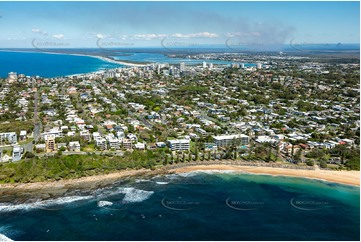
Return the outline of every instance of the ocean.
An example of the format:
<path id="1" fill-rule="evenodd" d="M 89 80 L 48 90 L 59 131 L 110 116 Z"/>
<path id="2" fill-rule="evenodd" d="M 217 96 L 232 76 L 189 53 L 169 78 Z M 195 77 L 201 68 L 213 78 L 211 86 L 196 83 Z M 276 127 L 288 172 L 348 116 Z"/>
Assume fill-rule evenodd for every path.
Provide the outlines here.
<path id="1" fill-rule="evenodd" d="M 18 205 L 0 204 L 0 234 L 14 240 L 187 240 L 285 240 L 289 241 L 300 240 L 360 240 L 360 196 L 359 187 L 343 185 L 317 180 L 279 176 L 240 174 L 229 172 L 190 172 L 192 173 L 174 174 L 151 177 L 133 178 L 117 182 L 111 186 L 91 191 L 79 191 L 76 196 L 59 198 L 46 201 L 34 201 Z"/>
<path id="2" fill-rule="evenodd" d="M 64 54 L 54 54 L 34 52 L 18 52 L 0 51 L 0 77 L 7 77 L 9 72 L 14 72 L 28 76 L 39 76 L 49 78 L 94 72 L 102 70 L 111 69 L 126 66 L 121 64 L 110 62 L 97 58 L 89 56 L 85 56 Z M 188 65 L 200 64 L 204 61 L 208 63 L 225 65 L 229 65 L 233 62 L 218 60 L 207 60 L 203 59 L 195 60 L 183 58 L 170 58 L 164 54 L 148 52 L 150 53 L 139 53 L 133 52 L 129 53 L 115 52 L 111 56 L 116 60 L 138 63 L 162 63 L 179 64 L 180 62 L 184 62 Z M 249 63 L 245 63 L 245 67 L 255 66 L 255 64 Z"/>
<path id="3" fill-rule="evenodd" d="M 24 74 L 27 76 L 40 76 L 49 78 L 53 77 L 64 76 L 87 73 L 102 70 L 123 67 L 123 65 L 105 61 L 101 59 L 88 56 L 83 56 L 63 54 L 53 54 L 30 52 L 8 52 L 0 51 L 0 77 L 7 77 L 9 72 L 16 72 L 19 74 Z"/>

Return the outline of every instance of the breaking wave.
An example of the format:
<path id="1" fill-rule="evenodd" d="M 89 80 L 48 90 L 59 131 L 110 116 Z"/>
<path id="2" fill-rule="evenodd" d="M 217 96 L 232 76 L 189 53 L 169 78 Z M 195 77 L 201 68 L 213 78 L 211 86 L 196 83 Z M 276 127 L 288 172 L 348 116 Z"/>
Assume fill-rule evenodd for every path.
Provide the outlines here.
<path id="1" fill-rule="evenodd" d="M 120 193 L 125 194 L 124 198 L 123 199 L 123 203 L 132 203 L 141 202 L 146 200 L 155 192 L 151 191 L 145 191 L 129 187 L 127 188 L 121 188 L 117 191 Z"/>
<path id="2" fill-rule="evenodd" d="M 72 196 L 68 197 L 63 197 L 51 200 L 42 200 L 31 203 L 18 204 L 0 203 L 0 212 L 8 212 L 20 210 L 28 210 L 45 208 L 50 207 L 56 205 L 61 205 L 70 203 L 78 201 L 91 199 L 94 197 L 92 196 Z"/>
<path id="3" fill-rule="evenodd" d="M 13 241 L 13 240 L 2 234 L 0 234 L 0 241 Z"/>

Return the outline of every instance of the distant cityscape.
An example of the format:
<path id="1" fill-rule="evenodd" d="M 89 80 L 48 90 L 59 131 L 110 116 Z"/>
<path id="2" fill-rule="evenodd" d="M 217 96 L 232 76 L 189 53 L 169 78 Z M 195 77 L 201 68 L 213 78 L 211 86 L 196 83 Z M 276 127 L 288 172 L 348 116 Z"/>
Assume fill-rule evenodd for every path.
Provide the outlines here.
<path id="1" fill-rule="evenodd" d="M 139 67 L 120 68 L 85 74 L 54 78 L 31 77 L 12 72 L 1 82 L 0 107 L 2 127 L 0 135 L 1 149 L 0 161 L 18 161 L 27 157 L 98 153 L 109 152 L 122 157 L 125 151 L 166 149 L 167 156 L 172 157 L 185 154 L 195 160 L 208 156 L 214 159 L 257 159 L 313 166 L 316 162 L 324 167 L 340 168 L 353 158 L 345 155 L 347 151 L 359 149 L 359 102 L 356 98 L 359 94 L 359 85 L 357 75 L 360 65 L 355 63 L 333 65 L 318 61 L 311 57 L 278 54 L 271 56 L 256 56 L 254 60 L 264 60 L 253 65 L 237 62 L 230 65 L 214 65 L 211 60 L 198 65 L 158 63 L 145 64 Z M 188 58 L 229 60 L 229 54 L 198 54 Z M 24 129 L 18 129 L 23 126 L 10 126 L 15 123 L 25 122 Z"/>

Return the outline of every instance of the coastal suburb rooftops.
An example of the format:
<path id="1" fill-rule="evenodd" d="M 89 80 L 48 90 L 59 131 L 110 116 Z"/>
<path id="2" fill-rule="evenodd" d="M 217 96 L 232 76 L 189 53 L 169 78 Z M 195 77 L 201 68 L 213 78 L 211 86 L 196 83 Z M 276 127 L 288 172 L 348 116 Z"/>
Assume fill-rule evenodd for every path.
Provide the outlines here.
<path id="1" fill-rule="evenodd" d="M 216 140 L 227 140 L 241 138 L 246 138 L 249 136 L 242 134 L 238 134 L 234 135 L 226 135 L 214 136 L 212 137 Z"/>

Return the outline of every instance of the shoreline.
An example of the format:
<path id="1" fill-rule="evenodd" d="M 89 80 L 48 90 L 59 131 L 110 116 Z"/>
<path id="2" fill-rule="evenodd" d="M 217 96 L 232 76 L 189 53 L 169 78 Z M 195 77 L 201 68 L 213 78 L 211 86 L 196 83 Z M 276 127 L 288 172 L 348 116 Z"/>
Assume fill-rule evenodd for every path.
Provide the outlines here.
<path id="1" fill-rule="evenodd" d="M 135 177 L 153 176 L 160 175 L 186 173 L 202 171 L 223 172 L 230 171 L 236 174 L 249 174 L 292 177 L 325 181 L 334 183 L 359 187 L 360 185 L 360 171 L 343 171 L 321 170 L 309 170 L 269 167 L 225 164 L 184 164 L 180 167 L 174 166 L 170 166 L 156 169 L 156 170 L 143 169 L 135 170 L 125 170 L 112 173 L 85 177 L 74 179 L 54 181 L 33 183 L 0 184 L 0 203 L 5 202 L 13 202 L 15 197 L 16 201 L 22 202 L 35 199 L 49 199 L 59 197 L 66 195 L 74 195 L 78 192 L 92 190 L 108 186 L 122 179 L 127 179 Z"/>
<path id="2" fill-rule="evenodd" d="M 313 170 L 291 169 L 286 168 L 266 167 L 255 166 L 220 164 L 213 164 L 209 165 L 202 165 L 186 166 L 169 170 L 178 173 L 185 173 L 201 171 L 220 171 L 218 172 L 231 171 L 237 174 L 255 174 L 262 175 L 281 176 L 294 177 L 308 179 L 312 179 L 340 184 L 353 186 L 360 187 L 360 171 L 344 171 L 322 170 Z"/>
<path id="3" fill-rule="evenodd" d="M 118 64 L 133 67 L 140 67 L 147 66 L 146 64 L 142 64 L 130 62 L 127 62 L 115 60 L 111 58 L 98 55 L 79 54 L 73 53 L 52 52 L 44 51 L 35 51 L 15 50 L 0 50 L 2 52 L 10 52 L 29 53 L 38 53 L 47 54 L 64 55 L 68 55 L 79 56 L 95 58 L 99 59 L 103 61 L 115 64 Z M 76 75 L 81 75 L 90 74 L 88 73 L 84 73 L 80 74 L 73 74 Z M 91 72 L 89 73 L 94 73 L 92 72 Z M 72 75 L 71 75 L 69 76 L 74 76 Z"/>

